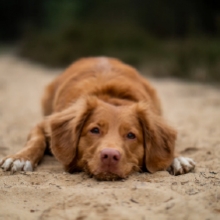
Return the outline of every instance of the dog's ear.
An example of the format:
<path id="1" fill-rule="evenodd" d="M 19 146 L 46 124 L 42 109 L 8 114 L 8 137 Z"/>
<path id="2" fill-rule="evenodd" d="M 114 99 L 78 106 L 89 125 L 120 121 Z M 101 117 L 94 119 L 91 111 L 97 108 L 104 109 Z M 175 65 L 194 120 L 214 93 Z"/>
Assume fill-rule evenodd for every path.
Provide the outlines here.
<path id="1" fill-rule="evenodd" d="M 160 170 L 165 170 L 169 167 L 172 162 L 174 158 L 174 151 L 176 136 L 176 131 L 169 126 L 164 122 L 163 118 L 150 108 L 150 106 L 145 103 L 140 103 L 137 107 L 138 115 L 140 123 L 142 127 L 145 151 L 145 159 L 144 157 L 146 167 L 149 172 L 153 173 Z"/>
<path id="2" fill-rule="evenodd" d="M 73 165 L 77 152 L 77 147 L 79 140 L 81 132 L 86 121 L 92 113 L 97 104 L 97 100 L 93 97 L 89 97 L 80 99 L 74 103 L 68 108 L 60 112 L 54 114 L 48 117 L 49 121 L 49 127 L 50 127 L 49 131 L 51 140 L 50 147 L 53 154 L 64 166 L 66 170 L 70 172 L 73 168 L 74 164 Z"/>

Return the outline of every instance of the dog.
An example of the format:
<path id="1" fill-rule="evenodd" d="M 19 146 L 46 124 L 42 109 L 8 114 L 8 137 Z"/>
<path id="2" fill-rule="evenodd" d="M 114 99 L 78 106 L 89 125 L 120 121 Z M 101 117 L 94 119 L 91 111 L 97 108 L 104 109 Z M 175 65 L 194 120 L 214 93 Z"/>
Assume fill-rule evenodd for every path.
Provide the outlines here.
<path id="1" fill-rule="evenodd" d="M 161 106 L 160 101 L 155 90 L 147 80 L 139 74 L 136 69 L 114 58 L 100 57 L 94 57 L 79 59 L 69 67 L 50 84 L 46 87 L 42 101 L 42 107 L 45 118 L 31 130 L 24 148 L 16 154 L 8 156 L 1 160 L 0 164 L 4 171 L 10 171 L 13 173 L 17 171 L 32 171 L 39 163 L 48 147 L 57 160 L 64 166 L 65 171 L 72 173 L 80 171 L 84 171 L 99 180 L 113 180 L 127 178 L 132 172 L 147 171 L 151 173 L 166 170 L 175 175 L 187 173 L 194 169 L 196 163 L 190 158 L 175 156 L 174 149 L 175 149 L 176 131 L 166 123 L 162 116 Z"/>

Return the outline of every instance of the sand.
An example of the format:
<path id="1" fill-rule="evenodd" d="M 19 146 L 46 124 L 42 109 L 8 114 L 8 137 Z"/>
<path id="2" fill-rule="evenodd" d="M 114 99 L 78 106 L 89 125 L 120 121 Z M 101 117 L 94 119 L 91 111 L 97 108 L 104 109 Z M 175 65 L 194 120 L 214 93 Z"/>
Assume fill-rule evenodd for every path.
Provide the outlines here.
<path id="1" fill-rule="evenodd" d="M 29 219 L 75 219 L 80 220 L 93 219 L 97 220 L 102 219 L 133 219 L 137 220 L 152 219 L 194 219 L 220 219 L 220 89 L 212 86 L 178 81 L 173 79 L 161 80 L 151 79 L 152 84 L 156 87 L 162 100 L 165 118 L 172 125 L 177 128 L 179 134 L 176 149 L 180 154 L 193 158 L 197 164 L 194 172 L 179 176 L 172 176 L 164 171 L 153 174 L 145 173 L 137 173 L 122 181 L 108 182 L 101 182 L 89 177 L 84 173 L 69 174 L 64 172 L 62 166 L 52 157 L 46 156 L 38 168 L 33 172 L 19 172 L 13 175 L 0 169 L 0 219 Z M 0 157 L 14 153 L 23 147 L 29 130 L 41 119 L 40 99 L 44 86 L 63 70 L 49 69 L 39 65 L 28 62 L 9 54 L 0 56 Z"/>

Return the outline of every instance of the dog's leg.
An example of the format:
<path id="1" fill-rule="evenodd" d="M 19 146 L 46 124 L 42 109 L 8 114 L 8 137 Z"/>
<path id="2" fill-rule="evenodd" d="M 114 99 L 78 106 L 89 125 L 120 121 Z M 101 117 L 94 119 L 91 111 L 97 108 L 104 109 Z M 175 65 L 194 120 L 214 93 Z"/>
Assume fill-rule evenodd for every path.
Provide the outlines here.
<path id="1" fill-rule="evenodd" d="M 196 164 L 193 159 L 186 157 L 179 156 L 175 157 L 172 163 L 168 169 L 167 170 L 170 174 L 175 175 L 180 175 L 185 174 L 193 170 L 194 169 Z"/>
<path id="2" fill-rule="evenodd" d="M 33 128 L 30 133 L 28 137 L 27 142 L 24 148 L 16 154 L 8 156 L 1 160 L 0 161 L 0 165 L 4 171 L 10 171 L 14 172 L 23 170 L 24 171 L 33 171 L 34 167 L 36 167 L 39 162 L 43 156 L 46 148 L 46 138 L 45 131 L 44 126 L 45 128 L 44 121 Z"/>

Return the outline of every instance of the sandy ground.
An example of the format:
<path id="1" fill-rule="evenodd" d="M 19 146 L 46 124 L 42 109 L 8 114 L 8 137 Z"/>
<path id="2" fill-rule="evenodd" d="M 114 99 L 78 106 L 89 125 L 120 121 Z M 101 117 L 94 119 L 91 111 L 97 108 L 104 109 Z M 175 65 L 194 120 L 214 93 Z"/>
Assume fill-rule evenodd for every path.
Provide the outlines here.
<path id="1" fill-rule="evenodd" d="M 220 90 L 211 86 L 192 83 L 186 83 L 170 79 L 168 80 L 151 80 L 157 89 L 162 99 L 165 117 L 179 132 L 177 144 L 177 151 L 183 155 L 194 158 L 197 164 L 195 172 L 180 176 L 172 176 L 165 172 L 158 172 L 154 174 L 138 173 L 131 176 L 126 180 L 113 182 L 99 182 L 83 173 L 79 173 L 71 175 L 63 172 L 61 165 L 52 157 L 46 156 L 39 167 L 33 172 L 21 172 L 11 175 L 0 170 L 0 219 L 54 219 L 75 219 L 79 220 L 90 219 L 120 219 L 133 219 L 137 220 L 152 219 L 194 219 L 220 219 Z M 32 64 L 12 56 L 11 55 L 0 56 L 0 158 L 16 152 L 24 145 L 28 132 L 41 118 L 40 99 L 43 87 L 57 75 L 61 70 L 50 70 L 38 65 Z"/>

